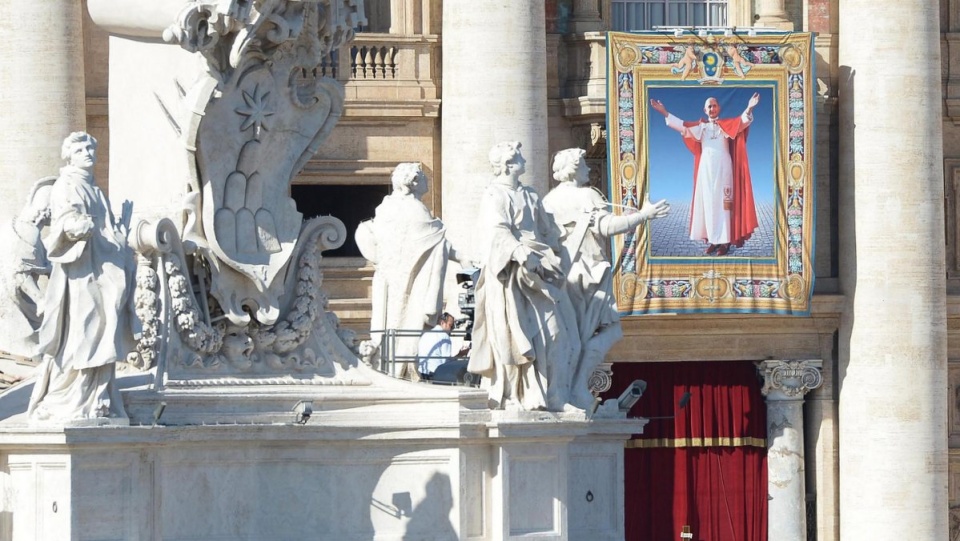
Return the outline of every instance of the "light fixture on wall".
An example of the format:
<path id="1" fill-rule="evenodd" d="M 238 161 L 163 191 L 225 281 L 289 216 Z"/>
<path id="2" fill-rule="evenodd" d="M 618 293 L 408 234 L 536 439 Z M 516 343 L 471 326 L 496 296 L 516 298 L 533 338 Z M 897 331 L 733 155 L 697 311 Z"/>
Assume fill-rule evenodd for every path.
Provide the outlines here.
<path id="1" fill-rule="evenodd" d="M 658 25 L 651 28 L 655 31 L 662 32 L 668 32 L 672 33 L 675 38 L 679 38 L 683 36 L 686 31 L 693 31 L 696 27 L 688 26 L 660 26 Z"/>
<path id="2" fill-rule="evenodd" d="M 629 412 L 646 390 L 648 384 L 643 380 L 638 379 L 633 381 L 619 397 L 617 401 L 619 410 L 622 412 Z"/>
<path id="3" fill-rule="evenodd" d="M 167 405 L 167 403 L 161 400 L 154 409 L 153 414 L 153 424 L 155 427 L 163 414 Z"/>
<path id="4" fill-rule="evenodd" d="M 312 401 L 308 400 L 301 400 L 294 406 L 293 411 L 295 414 L 295 422 L 298 424 L 305 425 L 311 417 L 313 410 L 312 405 Z"/>

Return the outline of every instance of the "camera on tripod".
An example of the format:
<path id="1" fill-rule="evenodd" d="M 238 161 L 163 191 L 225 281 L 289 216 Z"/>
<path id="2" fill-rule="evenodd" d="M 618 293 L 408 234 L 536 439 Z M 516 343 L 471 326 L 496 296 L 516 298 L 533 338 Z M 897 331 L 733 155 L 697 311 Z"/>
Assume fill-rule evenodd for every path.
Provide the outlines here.
<path id="1" fill-rule="evenodd" d="M 472 338 L 472 332 L 474 321 L 476 304 L 475 295 L 475 289 L 476 283 L 479 277 L 480 269 L 469 267 L 457 272 L 456 275 L 457 283 L 465 290 L 459 294 L 458 303 L 458 307 L 463 316 L 455 321 L 455 328 L 464 330 L 465 334 L 465 340 L 470 341 Z"/>

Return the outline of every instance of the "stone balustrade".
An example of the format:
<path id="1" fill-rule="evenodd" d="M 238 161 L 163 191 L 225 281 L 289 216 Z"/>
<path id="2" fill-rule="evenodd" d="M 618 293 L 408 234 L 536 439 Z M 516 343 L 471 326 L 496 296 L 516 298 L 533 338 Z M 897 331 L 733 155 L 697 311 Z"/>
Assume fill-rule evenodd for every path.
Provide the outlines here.
<path id="1" fill-rule="evenodd" d="M 322 60 L 319 70 L 323 76 L 332 77 L 344 83 L 346 87 L 347 99 L 412 101 L 435 100 L 439 97 L 436 83 L 439 78 L 439 43 L 436 36 L 405 36 L 389 34 L 359 33 L 350 45 L 333 51 Z"/>
<path id="2" fill-rule="evenodd" d="M 351 76 L 354 80 L 367 79 L 395 79 L 397 75 L 396 55 L 398 48 L 394 45 L 381 45 L 374 44 L 367 46 L 355 46 L 351 48 Z"/>

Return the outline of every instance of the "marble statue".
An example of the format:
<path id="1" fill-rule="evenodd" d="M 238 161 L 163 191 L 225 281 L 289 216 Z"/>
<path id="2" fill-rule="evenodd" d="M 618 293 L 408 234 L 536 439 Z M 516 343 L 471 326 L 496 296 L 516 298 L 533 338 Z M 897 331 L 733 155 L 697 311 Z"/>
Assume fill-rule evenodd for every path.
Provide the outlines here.
<path id="1" fill-rule="evenodd" d="M 27 412 L 33 420 L 69 421 L 81 419 L 126 418 L 122 401 L 114 384 L 115 363 L 132 349 L 133 327 L 130 294 L 134 264 L 133 254 L 104 194 L 96 185 L 92 174 L 97 143 L 93 137 L 83 132 L 74 132 L 64 139 L 61 156 L 69 162 L 49 189 L 48 213 L 50 223 L 35 256 L 42 250 L 50 263 L 49 279 L 38 308 L 43 317 L 39 327 L 38 356 L 42 358 L 39 373 Z"/>
<path id="2" fill-rule="evenodd" d="M 15 283 L 14 300 L 15 304 L 28 321 L 34 334 L 39 328 L 42 318 L 42 292 L 40 282 L 41 276 L 48 276 L 50 272 L 50 264 L 41 240 L 42 230 L 50 222 L 50 210 L 49 206 L 50 192 L 57 177 L 53 176 L 41 179 L 35 182 L 28 196 L 24 207 L 12 222 L 14 236 L 13 256 L 15 260 Z"/>
<path id="3" fill-rule="evenodd" d="M 519 178 L 526 170 L 520 142 L 504 142 L 494 146 L 489 155 L 494 177 L 482 196 L 477 224 L 478 246 L 482 268 L 476 288 L 476 310 L 473 334 L 473 349 L 468 370 L 484 377 L 483 385 L 488 388 L 491 408 L 562 411 L 567 408 L 571 371 L 581 348 L 573 306 L 564 289 L 565 280 L 559 255 L 559 232 L 544 210 L 535 191 L 519 182 Z"/>
<path id="4" fill-rule="evenodd" d="M 566 279 L 566 290 L 574 307 L 581 349 L 572 377 L 570 401 L 578 408 L 592 409 L 595 399 L 589 390 L 588 381 L 609 350 L 623 336 L 612 286 L 612 271 L 607 252 L 610 237 L 632 231 L 643 222 L 668 215 L 669 207 L 665 199 L 652 204 L 647 198 L 639 211 L 628 210 L 630 214 L 616 215 L 611 212 L 611 206 L 598 191 L 587 186 L 589 179 L 589 167 L 585 160 L 585 150 L 574 148 L 557 152 L 553 165 L 554 179 L 560 183 L 543 198 L 543 206 L 560 231 L 561 239 L 560 256 Z"/>
<path id="5" fill-rule="evenodd" d="M 448 258 L 459 261 L 459 256 L 446 238 L 443 223 L 432 215 L 420 198 L 427 192 L 428 183 L 419 163 L 400 163 L 392 174 L 393 192 L 385 197 L 376 209 L 374 218 L 361 223 L 356 232 L 356 241 L 363 256 L 375 265 L 372 296 L 371 340 L 367 348 L 368 355 L 380 351 L 385 329 L 421 331 L 432 326 L 441 312 L 444 280 Z M 415 359 L 419 335 L 397 337 L 393 352 L 397 359 Z M 415 363 L 404 363 L 399 376 L 417 379 Z"/>

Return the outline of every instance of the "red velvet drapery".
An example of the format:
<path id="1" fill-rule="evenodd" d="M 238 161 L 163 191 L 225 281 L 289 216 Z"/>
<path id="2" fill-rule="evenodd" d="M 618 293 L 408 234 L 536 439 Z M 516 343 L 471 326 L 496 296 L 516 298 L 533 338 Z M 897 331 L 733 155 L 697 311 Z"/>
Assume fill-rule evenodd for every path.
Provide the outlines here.
<path id="1" fill-rule="evenodd" d="M 628 442 L 625 452 L 625 492 L 626 540 L 631 541 L 678 540 L 684 525 L 690 526 L 694 541 L 767 541 L 766 410 L 755 365 L 751 362 L 676 362 L 672 363 L 620 363 L 614 365 L 614 384 L 604 397 L 617 397 L 634 379 L 644 379 L 648 385 L 646 392 L 630 412 L 632 416 L 673 418 L 651 419 L 643 434 Z M 681 409 L 677 405 L 686 391 L 690 393 L 689 402 Z"/>

